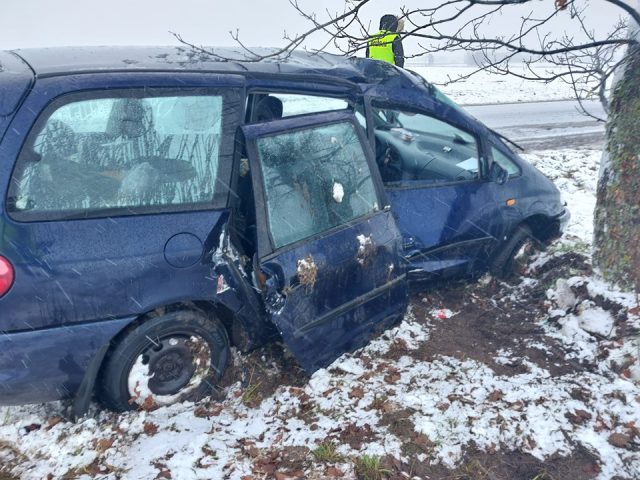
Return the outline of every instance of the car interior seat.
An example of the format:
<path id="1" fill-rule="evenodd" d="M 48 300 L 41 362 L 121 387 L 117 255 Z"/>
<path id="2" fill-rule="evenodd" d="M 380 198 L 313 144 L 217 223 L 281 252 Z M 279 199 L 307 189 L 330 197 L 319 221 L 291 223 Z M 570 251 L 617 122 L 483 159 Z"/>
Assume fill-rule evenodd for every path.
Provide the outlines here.
<path id="1" fill-rule="evenodd" d="M 253 120 L 257 122 L 265 122 L 277 119 L 282 118 L 283 114 L 283 105 L 281 100 L 272 96 L 266 95 L 258 99 L 255 104 L 253 116 Z"/>
<path id="2" fill-rule="evenodd" d="M 115 142 L 109 159 L 113 165 L 130 165 L 140 157 L 147 157 L 153 155 L 154 140 L 153 121 L 151 113 L 141 99 L 133 98 L 117 99 L 113 105 L 107 124 L 106 133 Z"/>

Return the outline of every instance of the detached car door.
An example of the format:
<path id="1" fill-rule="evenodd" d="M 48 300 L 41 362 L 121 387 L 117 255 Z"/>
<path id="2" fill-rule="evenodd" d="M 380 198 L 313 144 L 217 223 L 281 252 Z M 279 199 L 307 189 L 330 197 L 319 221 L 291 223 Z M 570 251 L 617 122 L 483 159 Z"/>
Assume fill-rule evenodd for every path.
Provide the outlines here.
<path id="1" fill-rule="evenodd" d="M 360 347 L 375 334 L 401 318 L 407 306 L 406 275 L 400 259 L 401 236 L 385 200 L 383 189 L 364 133 L 352 114 L 333 112 L 243 126 L 255 194 L 257 226 L 257 270 L 264 281 L 262 287 L 267 312 L 303 368 L 310 372 L 327 365 L 342 353 Z"/>

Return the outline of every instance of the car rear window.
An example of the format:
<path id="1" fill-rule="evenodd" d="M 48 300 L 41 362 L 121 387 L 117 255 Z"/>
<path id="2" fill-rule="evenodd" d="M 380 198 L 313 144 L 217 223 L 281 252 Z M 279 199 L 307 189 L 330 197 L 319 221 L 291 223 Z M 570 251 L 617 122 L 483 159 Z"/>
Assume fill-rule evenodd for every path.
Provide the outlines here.
<path id="1" fill-rule="evenodd" d="M 68 102 L 53 109 L 35 128 L 22 151 L 15 169 L 10 194 L 9 211 L 50 218 L 80 212 L 86 216 L 98 216 L 106 210 L 134 211 L 141 208 L 152 211 L 157 207 L 210 204 L 214 196 L 219 162 L 224 105 L 224 98 L 220 95 L 179 95 L 138 98 L 95 98 Z"/>

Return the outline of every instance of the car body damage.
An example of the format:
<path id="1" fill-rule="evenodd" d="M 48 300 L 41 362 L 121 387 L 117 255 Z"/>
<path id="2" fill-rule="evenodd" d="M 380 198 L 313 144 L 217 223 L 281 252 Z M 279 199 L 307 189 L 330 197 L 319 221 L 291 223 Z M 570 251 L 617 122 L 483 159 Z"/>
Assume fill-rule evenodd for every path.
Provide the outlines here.
<path id="1" fill-rule="evenodd" d="M 400 236 L 389 210 L 378 207 L 386 202 L 366 138 L 352 113 L 335 112 L 312 115 L 305 118 L 285 119 L 243 127 L 256 199 L 265 214 L 257 216 L 257 265 L 266 277 L 268 315 L 303 368 L 310 372 L 331 362 L 338 352 L 348 351 L 362 345 L 377 328 L 383 328 L 399 318 L 406 307 L 407 290 L 404 270 L 400 265 Z M 359 261 L 360 237 L 368 238 L 375 253 L 366 267 Z M 398 274 L 391 281 L 386 270 L 389 263 L 398 265 Z M 340 197 L 335 195 L 337 179 L 343 187 Z"/>
<path id="2" fill-rule="evenodd" d="M 220 51 L 229 61 L 196 57 L 176 48 L 103 47 L 24 50 L 0 53 L 0 191 L 0 286 L 0 405 L 74 397 L 81 413 L 94 391 L 105 405 L 118 411 L 146 404 L 145 397 L 176 401 L 204 396 L 225 371 L 231 345 L 245 351 L 279 336 L 309 374 L 361 345 L 402 317 L 407 305 L 408 280 L 503 268 L 524 231 L 545 243 L 560 234 L 569 215 L 550 181 L 508 149 L 501 139 L 418 76 L 382 62 L 294 52 L 286 61 L 244 62 L 238 51 Z"/>

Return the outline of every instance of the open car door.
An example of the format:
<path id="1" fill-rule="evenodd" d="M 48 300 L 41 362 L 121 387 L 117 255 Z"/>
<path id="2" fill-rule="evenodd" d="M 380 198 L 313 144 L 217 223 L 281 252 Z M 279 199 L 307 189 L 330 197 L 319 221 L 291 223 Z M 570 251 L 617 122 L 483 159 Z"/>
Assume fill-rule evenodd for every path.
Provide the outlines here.
<path id="1" fill-rule="evenodd" d="M 352 113 L 332 112 L 243 126 L 255 197 L 257 237 L 257 277 L 260 281 L 267 313 L 302 367 L 310 373 L 329 364 L 344 352 L 354 350 L 402 317 L 408 303 L 406 273 L 400 257 L 401 237 L 386 201 L 372 153 L 362 130 Z"/>

